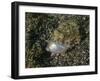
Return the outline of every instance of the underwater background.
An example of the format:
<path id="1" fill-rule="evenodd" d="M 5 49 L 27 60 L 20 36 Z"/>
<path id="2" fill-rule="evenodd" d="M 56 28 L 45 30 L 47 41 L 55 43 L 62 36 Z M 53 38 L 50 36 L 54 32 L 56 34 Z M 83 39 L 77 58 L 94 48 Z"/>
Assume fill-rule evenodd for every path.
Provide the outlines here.
<path id="1" fill-rule="evenodd" d="M 25 67 L 28 68 L 46 67 L 64 66 L 74 66 L 89 65 L 89 15 L 83 15 L 63 14 L 59 14 L 41 13 L 36 13 L 26 12 L 25 15 Z M 48 41 L 50 41 L 59 42 L 65 45 L 69 45 L 69 48 L 64 52 L 60 54 L 54 55 L 56 56 L 51 56 L 51 52 L 47 51 L 46 48 L 48 44 L 47 40 Z"/>

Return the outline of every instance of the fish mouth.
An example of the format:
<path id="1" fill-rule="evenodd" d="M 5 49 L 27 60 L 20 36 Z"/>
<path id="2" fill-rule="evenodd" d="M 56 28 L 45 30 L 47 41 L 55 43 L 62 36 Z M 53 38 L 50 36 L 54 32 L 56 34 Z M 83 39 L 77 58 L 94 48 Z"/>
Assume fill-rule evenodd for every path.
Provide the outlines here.
<path id="1" fill-rule="evenodd" d="M 61 53 L 65 51 L 66 49 L 65 45 L 55 42 L 50 42 L 52 41 L 48 42 L 48 44 L 46 48 L 46 51 L 48 51 L 55 54 L 57 53 Z"/>

